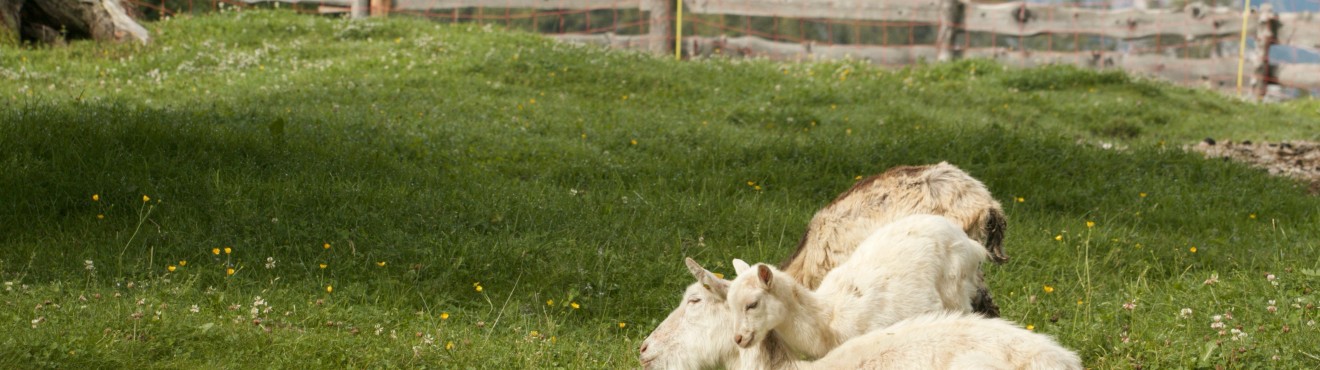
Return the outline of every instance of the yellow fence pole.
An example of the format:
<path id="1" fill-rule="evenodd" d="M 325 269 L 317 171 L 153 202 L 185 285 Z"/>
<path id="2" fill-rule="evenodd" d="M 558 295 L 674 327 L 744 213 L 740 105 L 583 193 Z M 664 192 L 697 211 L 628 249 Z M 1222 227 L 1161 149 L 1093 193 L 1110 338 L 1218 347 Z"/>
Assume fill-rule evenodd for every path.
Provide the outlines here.
<path id="1" fill-rule="evenodd" d="M 1236 91 L 1237 95 L 1241 95 L 1242 89 L 1245 52 L 1248 25 L 1250 10 L 1250 6 L 1251 0 L 1244 0 L 1242 23 L 1239 52 L 1238 68 L 1236 82 Z"/>
<path id="2" fill-rule="evenodd" d="M 675 0 L 677 3 L 677 9 L 675 13 L 676 17 L 675 34 L 675 60 L 681 60 L 682 44 L 682 22 L 683 0 Z"/>

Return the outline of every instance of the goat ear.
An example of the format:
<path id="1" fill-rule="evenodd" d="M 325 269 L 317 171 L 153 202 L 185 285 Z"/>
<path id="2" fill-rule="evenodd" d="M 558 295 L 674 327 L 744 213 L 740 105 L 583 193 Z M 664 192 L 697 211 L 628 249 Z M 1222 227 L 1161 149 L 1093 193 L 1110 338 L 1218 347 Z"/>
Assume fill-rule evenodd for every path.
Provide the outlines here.
<path id="1" fill-rule="evenodd" d="M 689 270 L 697 281 L 705 288 L 715 294 L 722 299 L 727 298 L 727 294 L 729 282 L 719 277 L 705 269 L 691 258 L 686 258 L 685 261 Z"/>
<path id="2" fill-rule="evenodd" d="M 742 275 L 746 270 L 750 268 L 750 265 L 744 261 L 740 259 L 733 259 L 732 263 L 735 269 L 735 271 L 738 275 Z"/>
<path id="3" fill-rule="evenodd" d="M 768 266 L 763 264 L 757 264 L 757 276 L 759 280 L 766 288 L 770 288 L 771 282 L 773 277 L 772 272 Z"/>

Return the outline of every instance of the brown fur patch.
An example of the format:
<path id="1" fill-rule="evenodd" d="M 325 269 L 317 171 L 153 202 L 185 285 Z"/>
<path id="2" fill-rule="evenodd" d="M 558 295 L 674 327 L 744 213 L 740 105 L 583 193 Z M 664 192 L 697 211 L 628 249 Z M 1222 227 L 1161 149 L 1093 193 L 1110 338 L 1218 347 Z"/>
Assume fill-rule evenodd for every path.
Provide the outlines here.
<path id="1" fill-rule="evenodd" d="M 1009 257 L 1004 253 L 1002 244 L 1005 236 L 1007 225 L 1007 221 L 1005 216 L 999 208 L 991 208 L 988 213 L 985 227 L 986 231 L 986 241 L 985 246 L 990 253 L 992 262 L 993 261 L 997 264 L 1001 264 L 1008 261 Z"/>

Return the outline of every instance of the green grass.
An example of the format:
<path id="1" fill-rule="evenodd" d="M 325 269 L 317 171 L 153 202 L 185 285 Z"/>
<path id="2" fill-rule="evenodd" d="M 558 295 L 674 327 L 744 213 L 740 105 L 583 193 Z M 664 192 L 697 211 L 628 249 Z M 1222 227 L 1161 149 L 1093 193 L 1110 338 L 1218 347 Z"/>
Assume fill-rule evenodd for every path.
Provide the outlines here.
<path id="1" fill-rule="evenodd" d="M 788 256 L 813 212 L 862 177 L 896 165 L 951 161 L 985 182 L 1004 204 L 1011 221 L 1005 249 L 1014 259 L 989 270 L 991 286 L 1006 317 L 1056 337 L 1094 368 L 1313 368 L 1320 365 L 1315 287 L 1320 283 L 1320 202 L 1300 185 L 1235 163 L 1203 160 L 1178 148 L 1201 139 L 1318 139 L 1320 111 L 1314 101 L 1264 106 L 1118 74 L 1059 67 L 1012 71 L 982 60 L 883 71 L 857 62 L 786 64 L 740 60 L 684 61 L 556 43 L 532 35 L 406 19 L 351 22 L 273 11 L 251 11 L 149 23 L 156 40 L 150 47 L 77 43 L 66 48 L 0 48 L 0 314 L 0 368 L 231 367 L 632 368 L 638 343 L 674 306 L 689 277 L 680 260 L 689 255 L 726 274 L 731 257 L 776 262 Z M 1228 313 L 1224 335 L 1211 326 L 1213 316 Z"/>

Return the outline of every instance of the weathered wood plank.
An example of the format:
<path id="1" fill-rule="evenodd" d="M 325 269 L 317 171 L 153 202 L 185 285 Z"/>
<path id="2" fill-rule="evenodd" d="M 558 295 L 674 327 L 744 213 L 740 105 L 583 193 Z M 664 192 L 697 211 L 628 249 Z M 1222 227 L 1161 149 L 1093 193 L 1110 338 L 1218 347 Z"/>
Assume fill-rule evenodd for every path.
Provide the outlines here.
<path id="1" fill-rule="evenodd" d="M 1320 14 L 1307 12 L 1301 13 L 1282 13 L 1278 15 L 1281 25 L 1277 35 L 1279 44 L 1320 50 Z"/>
<path id="2" fill-rule="evenodd" d="M 983 4 L 969 3 L 965 12 L 964 27 L 968 32 L 987 32 L 1015 36 L 1030 36 L 1050 33 L 1063 34 L 1075 33 L 1106 36 L 1123 39 L 1139 39 L 1164 34 L 1185 35 L 1201 37 L 1231 35 L 1241 31 L 1241 13 L 1228 8 L 1210 8 L 1193 5 L 1181 10 L 1141 10 L 1137 9 L 1109 10 L 1088 9 L 1041 4 L 1025 4 L 1021 2 L 996 4 Z"/>
<path id="3" fill-rule="evenodd" d="M 1276 75 L 1276 82 L 1280 85 L 1292 87 L 1314 89 L 1320 89 L 1320 64 L 1278 64 L 1273 67 Z"/>
<path id="4" fill-rule="evenodd" d="M 942 15 L 940 0 L 888 0 L 884 1 L 864 0 L 687 0 L 685 8 L 693 14 L 725 14 L 769 17 L 820 18 L 855 20 L 907 21 L 929 23 L 938 23 Z"/>

